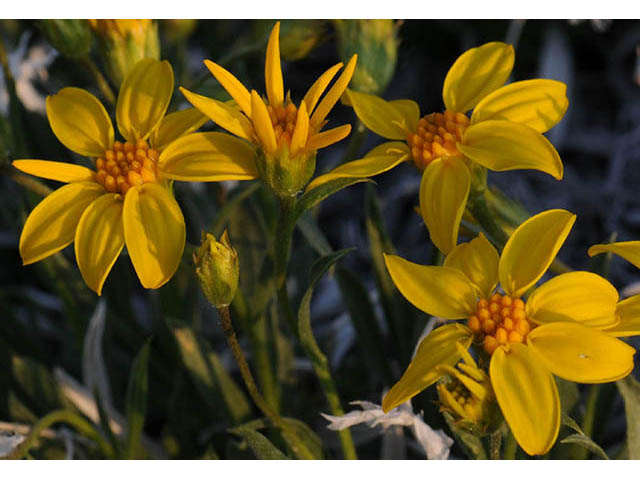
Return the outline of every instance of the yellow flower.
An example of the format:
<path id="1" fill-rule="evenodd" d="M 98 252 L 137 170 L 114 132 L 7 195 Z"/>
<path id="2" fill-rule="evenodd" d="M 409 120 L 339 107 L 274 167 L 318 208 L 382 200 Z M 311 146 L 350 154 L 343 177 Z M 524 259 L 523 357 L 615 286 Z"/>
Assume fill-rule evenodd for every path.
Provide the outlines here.
<path id="1" fill-rule="evenodd" d="M 13 161 L 15 167 L 32 175 L 67 183 L 40 202 L 27 218 L 20 240 L 19 249 L 25 265 L 39 261 L 74 242 L 78 266 L 87 285 L 100 295 L 104 281 L 125 244 L 140 281 L 145 288 L 159 288 L 171 278 L 180 263 L 185 243 L 185 225 L 182 213 L 172 193 L 171 179 L 191 181 L 225 180 L 229 178 L 254 178 L 253 150 L 243 142 L 234 138 L 218 141 L 219 133 L 191 133 L 208 120 L 193 108 L 165 115 L 173 90 L 173 72 L 169 62 L 147 59 L 138 63 L 124 80 L 117 100 L 116 113 L 117 126 L 126 143 L 114 141 L 114 130 L 107 112 L 98 99 L 85 90 L 69 87 L 47 98 L 47 115 L 53 132 L 66 147 L 78 154 L 92 158 L 96 171 L 74 164 L 30 159 Z M 234 155 L 234 163 L 226 160 Z"/>
<path id="2" fill-rule="evenodd" d="M 559 122 L 567 110 L 566 86 L 561 82 L 544 79 L 520 81 L 502 86 L 511 73 L 514 62 L 514 51 L 512 46 L 499 42 L 492 42 L 467 51 L 456 60 L 446 76 L 443 88 L 444 113 L 433 113 L 420 118 L 419 106 L 411 100 L 386 101 L 376 96 L 347 90 L 347 96 L 359 119 L 374 133 L 392 141 L 379 146 L 363 159 L 345 164 L 314 180 L 310 188 L 334 178 L 356 176 L 373 176 L 393 168 L 406 160 L 412 159 L 417 168 L 424 171 L 420 188 L 420 209 L 434 244 L 446 255 L 456 245 L 459 227 L 471 186 L 471 169 L 474 163 L 492 170 L 537 169 L 561 180 L 564 168 L 556 150 L 542 134 Z M 466 113 L 473 108 L 470 118 Z"/>
<path id="3" fill-rule="evenodd" d="M 543 454 L 551 448 L 557 438 L 560 422 L 560 401 L 553 375 L 580 383 L 610 382 L 622 378 L 632 371 L 635 350 L 607 332 L 618 328 L 625 315 L 621 310 L 616 289 L 602 277 L 588 272 L 573 272 L 560 275 L 535 288 L 525 301 L 521 297 L 542 277 L 566 238 L 575 220 L 575 215 L 563 210 L 549 210 L 528 219 L 515 230 L 500 256 L 484 236 L 480 235 L 470 242 L 457 245 L 446 258 L 443 266 L 421 266 L 392 255 L 385 255 L 386 265 L 395 284 L 406 298 L 422 311 L 447 319 L 467 319 L 465 324 L 450 323 L 436 329 L 420 344 L 417 354 L 400 380 L 383 399 L 383 409 L 387 411 L 404 402 L 435 382 L 441 374 L 438 364 L 453 365 L 462 357 L 455 344 L 459 343 L 468 348 L 473 342 L 483 357 L 489 356 L 489 376 L 498 403 L 518 443 L 530 455 Z M 495 292 L 499 280 L 503 293 Z M 639 301 L 628 308 L 638 310 Z"/>
<path id="4" fill-rule="evenodd" d="M 343 64 L 335 65 L 322 74 L 310 88 L 297 107 L 291 100 L 288 94 L 285 99 L 280 57 L 279 36 L 279 21 L 272 30 L 267 47 L 265 67 L 266 101 L 253 89 L 250 93 L 239 80 L 223 67 L 209 60 L 204 62 L 208 69 L 234 100 L 235 104 L 226 103 L 193 93 L 183 88 L 179 89 L 195 107 L 221 127 L 233 134 L 253 144 L 257 151 L 257 168 L 263 181 L 279 195 L 293 196 L 308 182 L 315 169 L 315 157 L 316 151 L 341 140 L 350 133 L 351 126 L 347 124 L 325 131 L 321 131 L 325 124 L 327 115 L 341 96 L 351 80 L 356 64 L 356 54 L 352 57 L 342 73 L 320 102 L 320 97 Z"/>

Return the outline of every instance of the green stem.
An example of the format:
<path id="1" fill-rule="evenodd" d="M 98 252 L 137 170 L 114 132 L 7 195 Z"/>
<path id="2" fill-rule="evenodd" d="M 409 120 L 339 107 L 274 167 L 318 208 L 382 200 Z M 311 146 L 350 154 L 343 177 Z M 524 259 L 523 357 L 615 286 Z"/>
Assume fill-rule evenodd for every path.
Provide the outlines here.
<path id="1" fill-rule="evenodd" d="M 490 238 L 500 248 L 504 247 L 509 237 L 504 231 L 496 222 L 494 217 L 490 211 L 483 193 L 480 192 L 476 193 L 472 193 L 469 198 L 468 206 L 475 219 Z"/>
<path id="2" fill-rule="evenodd" d="M 66 423 L 74 427 L 80 433 L 96 441 L 101 449 L 105 452 L 106 456 L 110 458 L 114 457 L 114 451 L 111 445 L 97 433 L 93 425 L 74 412 L 69 410 L 58 410 L 48 414 L 35 424 L 26 439 L 13 450 L 10 454 L 2 458 L 9 459 L 20 459 L 28 455 L 29 450 L 35 445 L 41 433 L 55 423 Z"/>
<path id="3" fill-rule="evenodd" d="M 274 376 L 269 354 L 269 348 L 267 338 L 267 318 L 265 313 L 251 321 L 250 333 L 252 346 L 254 354 L 257 377 L 262 391 L 267 402 L 274 411 L 278 413 L 280 409 L 280 396 Z"/>
<path id="4" fill-rule="evenodd" d="M 259 392 L 252 374 L 243 352 L 239 344 L 232 324 L 229 307 L 217 307 L 217 309 L 225 336 L 240 370 L 244 382 L 251 397 L 256 405 L 275 427 L 281 431 L 284 437 L 289 439 L 289 444 L 297 457 L 305 459 L 314 459 L 313 455 L 293 431 L 289 428 L 278 414 L 274 412 Z"/>
<path id="5" fill-rule="evenodd" d="M 490 451 L 490 458 L 493 460 L 500 460 L 500 452 L 502 440 L 502 435 L 501 428 L 489 435 Z"/>
<path id="6" fill-rule="evenodd" d="M 602 388 L 602 384 L 593 384 L 590 388 L 585 407 L 585 413 L 582 422 L 581 428 L 583 432 L 587 437 L 592 438 L 594 429 L 598 399 Z M 578 459 L 585 460 L 589 458 L 589 451 L 582 447 L 576 445 L 576 453 L 575 457 Z"/>
<path id="7" fill-rule="evenodd" d="M 354 125 L 349 144 L 347 149 L 342 159 L 342 163 L 353 160 L 357 155 L 361 148 L 366 137 L 367 130 L 363 123 L 358 119 L 357 119 Z"/>
<path id="8" fill-rule="evenodd" d="M 111 104 L 115 104 L 116 100 L 115 95 L 108 82 L 94 63 L 88 55 L 80 60 L 83 66 L 87 68 L 92 75 L 96 83 L 102 94 L 107 102 Z"/>
<path id="9" fill-rule="evenodd" d="M 515 460 L 518 446 L 513 433 L 509 431 L 505 442 L 503 458 L 506 460 Z"/>
<path id="10" fill-rule="evenodd" d="M 293 231 L 295 224 L 292 220 L 292 213 L 295 207 L 296 201 L 295 197 L 280 197 L 280 210 L 276 228 L 274 249 L 275 271 L 275 282 L 277 290 L 277 299 L 280 310 L 285 319 L 287 324 L 296 337 L 298 336 L 297 325 L 290 303 L 286 283 L 286 276 L 290 253 Z"/>
<path id="11" fill-rule="evenodd" d="M 8 175 L 17 183 L 39 195 L 44 197 L 49 195 L 53 190 L 43 183 L 39 181 L 28 175 L 19 172 L 12 167 L 12 171 Z"/>

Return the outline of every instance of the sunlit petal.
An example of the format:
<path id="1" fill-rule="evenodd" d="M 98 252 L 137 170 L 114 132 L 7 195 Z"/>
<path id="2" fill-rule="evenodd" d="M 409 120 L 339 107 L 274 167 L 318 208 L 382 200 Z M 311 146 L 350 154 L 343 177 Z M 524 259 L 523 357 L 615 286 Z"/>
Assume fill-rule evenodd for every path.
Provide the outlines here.
<path id="1" fill-rule="evenodd" d="M 504 84 L 510 75 L 515 59 L 515 54 L 512 46 L 501 42 L 491 42 L 475 48 L 469 49 L 458 58 L 448 72 L 443 85 L 443 98 L 446 108 L 450 110 L 463 113 L 475 107 L 480 100 Z"/>
<path id="2" fill-rule="evenodd" d="M 351 161 L 337 167 L 326 174 L 319 176 L 312 181 L 307 188 L 307 191 L 336 178 L 350 177 L 365 178 L 372 177 L 389 170 L 407 160 L 409 153 L 408 147 L 405 143 L 397 142 L 388 142 L 375 148 L 362 159 Z"/>
<path id="3" fill-rule="evenodd" d="M 413 119 L 407 120 L 407 110 L 405 105 L 398 106 L 377 96 L 347 89 L 346 94 L 358 117 L 368 129 L 384 138 L 395 140 L 406 140 L 408 134 L 411 130 L 410 126 L 417 123 L 419 119 Z"/>
<path id="4" fill-rule="evenodd" d="M 75 235 L 74 246 L 77 263 L 86 285 L 101 296 L 103 285 L 113 265 L 121 252 L 125 242 L 122 218 L 123 199 L 120 194 L 106 194 L 101 196 L 87 207 L 79 221 Z"/>
<path id="5" fill-rule="evenodd" d="M 527 317 L 537 323 L 565 322 L 572 321 L 596 328 L 603 329 L 611 327 L 618 323 L 616 316 L 616 305 L 619 297 L 616 289 L 607 280 L 600 276 L 590 272 L 579 271 L 562 274 L 546 282 L 535 290 L 528 298 L 526 304 Z"/>
<path id="6" fill-rule="evenodd" d="M 25 159 L 23 160 L 16 160 L 11 163 L 17 169 L 34 176 L 67 183 L 89 181 L 93 180 L 95 176 L 95 172 L 85 167 L 69 163 L 39 160 Z"/>
<path id="7" fill-rule="evenodd" d="M 387 412 L 408 400 L 438 380 L 441 374 L 436 367 L 443 365 L 453 366 L 460 360 L 461 356 L 455 344 L 461 343 L 465 348 L 469 348 L 473 337 L 472 332 L 466 327 L 457 323 L 452 323 L 434 329 L 420 344 L 414 358 L 401 378 L 384 397 L 382 405 L 383 410 Z"/>
<path id="8" fill-rule="evenodd" d="M 423 174 L 420 186 L 419 198 L 421 215 L 428 229 L 432 241 L 441 252 L 447 254 L 453 249 L 457 242 L 459 227 L 465 208 L 470 189 L 471 176 L 468 168 L 461 158 L 440 158 L 431 162 Z"/>
<path id="9" fill-rule="evenodd" d="M 640 268 L 640 241 L 629 241 L 625 242 L 621 242 L 606 244 L 599 244 L 591 246 L 588 251 L 589 256 L 593 256 L 601 253 L 610 252 L 615 254 L 623 258 L 631 263 L 638 268 Z"/>
<path id="10" fill-rule="evenodd" d="M 558 81 L 547 79 L 534 79 L 511 83 L 500 88 L 483 99 L 476 107 L 471 118 L 471 124 L 489 120 L 506 120 L 527 125 L 542 134 L 554 126 L 564 117 L 569 104 L 566 94 L 566 85 Z"/>
<path id="11" fill-rule="evenodd" d="M 268 41 L 266 53 L 265 72 L 265 79 L 267 95 L 270 105 L 276 107 L 282 104 L 284 100 L 284 93 L 283 80 L 280 55 L 279 40 L 280 22 L 276 22 L 273 28 Z"/>
<path id="12" fill-rule="evenodd" d="M 604 383 L 613 381 L 623 378 L 631 372 L 634 366 L 633 357 L 635 353 L 635 349 L 620 340 L 598 330 L 572 322 L 554 322 L 534 328 L 527 337 L 527 342 L 547 368 L 556 375 L 567 380 L 582 383 Z"/>
<path id="13" fill-rule="evenodd" d="M 490 379 L 499 405 L 507 422 L 519 445 L 530 455 L 541 455 L 549 451 L 557 438 L 560 424 L 561 408 L 557 387 L 550 371 L 540 363 L 529 347 L 514 342 L 507 351 L 500 347 L 492 355 L 490 366 Z"/>
<path id="14" fill-rule="evenodd" d="M 404 117 L 408 130 L 414 132 L 417 130 L 420 117 L 420 110 L 418 105 L 415 101 L 408 99 L 399 99 L 395 100 L 389 101 L 389 104 L 400 112 Z"/>
<path id="15" fill-rule="evenodd" d="M 499 268 L 500 284 L 507 294 L 518 298 L 543 275 L 555 257 L 569 233 L 576 219 L 575 215 L 565 210 L 557 209 L 545 211 L 530 218 L 521 224 L 513 233 L 504 248 L 500 259 Z"/>
<path id="16" fill-rule="evenodd" d="M 310 119 L 310 125 L 315 129 L 319 129 L 333 107 L 340 98 L 349 84 L 350 81 L 356 66 L 357 59 L 357 55 L 353 55 L 342 73 L 320 102 Z"/>
<path id="17" fill-rule="evenodd" d="M 467 277 L 457 268 L 419 265 L 408 261 L 398 256 L 386 254 L 384 256 L 387 269 L 395 285 L 406 299 L 419 309 L 429 314 L 447 319 L 459 319 L 466 318 L 475 311 L 476 303 L 476 295 L 474 287 Z"/>
<path id="18" fill-rule="evenodd" d="M 304 96 L 303 101 L 306 105 L 307 111 L 310 115 L 313 111 L 322 94 L 335 75 L 342 67 L 344 63 L 338 63 L 327 70 L 315 81 Z"/>
<path id="19" fill-rule="evenodd" d="M 205 132 L 186 135 L 171 143 L 161 154 L 159 159 L 158 168 L 163 177 L 185 181 L 212 181 L 235 180 L 249 180 L 259 177 L 255 164 L 255 151 L 249 144 L 242 140 L 227 134 L 218 132 Z"/>
<path id="20" fill-rule="evenodd" d="M 306 105 L 303 101 L 298 109 L 295 127 L 291 138 L 290 149 L 291 155 L 294 156 L 304 147 L 307 141 L 309 130 L 309 118 L 306 107 Z"/>
<path id="21" fill-rule="evenodd" d="M 98 157 L 104 154 L 105 150 L 109 149 L 114 141 L 114 130 L 109 116 L 101 102 L 94 96 L 85 90 L 73 87 L 68 87 L 60 90 L 57 94 L 47 97 L 46 102 L 47 115 L 51 128 L 58 139 L 69 149 L 81 155 L 92 157 Z"/>
<path id="22" fill-rule="evenodd" d="M 275 135 L 272 123 L 265 104 L 262 99 L 255 90 L 252 90 L 251 95 L 251 102 L 253 114 L 252 121 L 255 132 L 262 146 L 267 153 L 271 153 L 275 151 L 277 147 Z"/>
<path id="23" fill-rule="evenodd" d="M 169 191 L 160 185 L 152 183 L 146 183 L 141 186 L 132 188 L 128 191 L 125 197 L 123 213 L 124 234 L 128 252 L 134 267 L 142 285 L 146 288 L 159 288 L 171 278 L 177 269 L 183 254 L 185 242 L 185 225 L 183 216 L 179 206 Z"/>
<path id="24" fill-rule="evenodd" d="M 34 263 L 64 248 L 73 241 L 77 225 L 85 209 L 96 199 L 105 193 L 103 187 L 94 182 L 75 182 L 66 185 L 53 192 L 42 200 L 29 215 L 26 221 L 20 238 L 19 249 L 24 265 Z"/>
<path id="25" fill-rule="evenodd" d="M 233 98 L 248 117 L 251 118 L 252 113 L 251 106 L 251 96 L 249 92 L 239 80 L 235 76 L 225 69 L 215 63 L 208 60 L 203 60 L 206 66 L 218 81 L 229 94 Z"/>
<path id="26" fill-rule="evenodd" d="M 233 134 L 250 141 L 254 141 L 254 131 L 250 120 L 237 108 L 226 103 L 191 92 L 181 87 L 180 90 L 192 105 L 218 125 Z"/>
<path id="27" fill-rule="evenodd" d="M 138 62 L 132 70 L 128 73 L 123 82 L 118 97 L 116 108 L 116 119 L 119 131 L 124 138 L 132 143 L 140 139 L 146 139 L 150 134 L 160 123 L 169 105 L 173 91 L 174 83 L 173 70 L 168 61 L 161 61 L 148 58 Z"/>
<path id="28" fill-rule="evenodd" d="M 532 169 L 544 172 L 559 180 L 563 178 L 563 166 L 559 155 L 548 139 L 529 126 L 503 120 L 488 120 L 470 126 L 464 134 L 462 143 L 457 143 L 457 148 L 468 158 L 491 170 L 498 171 L 505 171 L 517 169 Z"/>
<path id="29" fill-rule="evenodd" d="M 453 248 L 444 261 L 443 266 L 456 268 L 462 271 L 477 288 L 480 295 L 485 298 L 489 298 L 498 281 L 498 275 L 499 255 L 495 248 L 486 238 L 482 232 L 478 236 L 469 242 L 462 243 Z"/>
<path id="30" fill-rule="evenodd" d="M 618 337 L 640 335 L 640 295 L 635 295 L 624 300 L 618 303 L 616 313 L 619 320 L 619 323 L 613 327 L 604 331 L 606 333 Z"/>
<path id="31" fill-rule="evenodd" d="M 161 150 L 175 140 L 187 134 L 195 131 L 207 122 L 208 118 L 195 108 L 188 108 L 164 116 L 159 125 L 152 133 L 150 139 L 150 144 L 154 149 Z"/>
<path id="32" fill-rule="evenodd" d="M 351 131 L 351 125 L 347 124 L 318 133 L 308 138 L 307 144 L 305 146 L 306 151 L 316 151 L 338 142 L 348 136 Z"/>

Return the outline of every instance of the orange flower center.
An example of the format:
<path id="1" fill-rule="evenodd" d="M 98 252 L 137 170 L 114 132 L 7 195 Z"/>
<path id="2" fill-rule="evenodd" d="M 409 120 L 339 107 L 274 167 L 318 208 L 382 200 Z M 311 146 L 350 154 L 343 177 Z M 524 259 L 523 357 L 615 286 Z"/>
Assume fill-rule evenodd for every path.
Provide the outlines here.
<path id="1" fill-rule="evenodd" d="M 96 179 L 108 192 L 125 194 L 131 187 L 151 182 L 157 182 L 157 163 L 159 156 L 159 151 L 150 148 L 145 140 L 140 140 L 136 143 L 129 142 L 123 143 L 116 141 L 111 150 L 106 150 L 104 156 L 96 159 Z"/>
<path id="2" fill-rule="evenodd" d="M 434 159 L 461 155 L 456 146 L 456 142 L 461 142 L 464 132 L 469 124 L 469 118 L 462 113 L 447 110 L 443 113 L 434 113 L 427 115 L 420 119 L 416 133 L 409 133 L 407 138 L 415 165 L 419 170 L 424 170 Z"/>
<path id="3" fill-rule="evenodd" d="M 273 126 L 278 149 L 283 145 L 290 146 L 291 138 L 295 129 L 297 118 L 297 108 L 293 103 L 289 103 L 286 105 L 282 105 L 275 107 L 267 104 L 267 109 Z"/>
<path id="4" fill-rule="evenodd" d="M 484 299 L 478 300 L 476 313 L 469 318 L 467 324 L 475 335 L 477 341 L 483 344 L 485 350 L 490 356 L 498 346 L 516 342 L 522 344 L 533 327 L 527 318 L 524 310 L 525 304 L 521 299 L 495 293 L 489 300 Z"/>

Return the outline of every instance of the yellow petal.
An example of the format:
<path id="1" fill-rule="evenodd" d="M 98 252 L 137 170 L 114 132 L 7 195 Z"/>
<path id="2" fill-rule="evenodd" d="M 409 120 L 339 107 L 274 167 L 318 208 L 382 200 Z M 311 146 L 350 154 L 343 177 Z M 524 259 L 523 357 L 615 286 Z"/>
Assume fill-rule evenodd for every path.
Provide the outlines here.
<path id="1" fill-rule="evenodd" d="M 563 167 L 560 157 L 551 143 L 540 133 L 528 126 L 503 120 L 488 120 L 470 126 L 465 132 L 462 143 L 457 143 L 457 148 L 468 158 L 491 170 L 498 171 L 505 171 L 519 169 L 533 169 L 547 173 L 558 180 L 562 180 L 563 172 Z"/>
<path id="2" fill-rule="evenodd" d="M 96 199 L 105 193 L 103 187 L 94 182 L 75 182 L 64 186 L 53 192 L 42 200 L 29 215 L 26 221 L 20 238 L 19 249 L 24 265 L 34 263 L 62 249 L 73 241 L 77 225 L 84 210 Z"/>
<path id="3" fill-rule="evenodd" d="M 432 241 L 441 252 L 447 254 L 456 246 L 460 223 L 465 209 L 470 187 L 471 176 L 468 168 L 461 158 L 439 158 L 430 163 L 423 174 L 420 186 L 419 198 L 421 215 L 428 229 Z"/>
<path id="4" fill-rule="evenodd" d="M 319 176 L 312 181 L 307 188 L 308 191 L 336 178 L 351 177 L 365 178 L 374 176 L 389 170 L 400 164 L 408 158 L 409 152 L 408 146 L 404 143 L 398 142 L 387 142 L 375 148 L 371 151 L 362 159 L 351 161 L 337 167 L 326 174 Z"/>
<path id="5" fill-rule="evenodd" d="M 350 101 L 358 117 L 368 129 L 384 138 L 395 140 L 406 140 L 407 136 L 410 131 L 409 125 L 414 122 L 406 120 L 406 108 L 402 106 L 399 107 L 388 102 L 377 96 L 347 89 L 346 94 Z"/>
<path id="6" fill-rule="evenodd" d="M 252 90 L 251 95 L 251 105 L 253 114 L 251 119 L 252 121 L 254 130 L 262 146 L 267 153 L 271 153 L 275 151 L 277 147 L 275 135 L 272 123 L 266 107 L 262 99 L 255 90 Z"/>
<path id="7" fill-rule="evenodd" d="M 104 154 L 105 150 L 109 149 L 114 141 L 114 130 L 109 116 L 101 102 L 94 96 L 85 90 L 73 87 L 68 87 L 60 90 L 57 94 L 47 97 L 46 104 L 47 115 L 51 128 L 58 139 L 69 149 L 81 155 L 92 157 L 98 157 Z"/>
<path id="8" fill-rule="evenodd" d="M 140 139 L 146 139 L 150 134 L 160 123 L 169 105 L 173 91 L 174 83 L 173 71 L 169 62 L 146 58 L 137 63 L 124 79 L 118 96 L 116 108 L 116 119 L 119 131 L 127 141 L 134 142 Z"/>
<path id="9" fill-rule="evenodd" d="M 280 55 L 279 40 L 280 22 L 276 22 L 269 37 L 266 53 L 265 72 L 265 79 L 267 95 L 270 105 L 275 107 L 281 105 L 284 99 L 284 90 Z"/>
<path id="10" fill-rule="evenodd" d="M 527 317 L 538 323 L 565 322 L 574 321 L 593 328 L 603 329 L 611 327 L 618 323 L 616 316 L 616 306 L 618 299 L 618 292 L 607 280 L 600 276 L 590 272 L 579 271 L 562 274 L 546 282 L 535 290 L 528 298 L 526 304 Z"/>
<path id="11" fill-rule="evenodd" d="M 530 218 L 521 224 L 513 233 L 503 249 L 499 265 L 499 275 L 501 286 L 508 295 L 519 297 L 543 275 L 561 247 L 569 233 L 576 219 L 575 215 L 565 210 L 557 209 L 545 211 Z"/>
<path id="12" fill-rule="evenodd" d="M 213 181 L 236 180 L 250 180 L 258 177 L 255 165 L 255 150 L 248 144 L 242 140 L 225 133 L 215 132 L 201 132 L 186 135 L 171 143 L 161 154 L 159 159 L 158 168 L 163 177 L 184 181 Z"/>
<path id="13" fill-rule="evenodd" d="M 353 55 L 342 73 L 324 97 L 311 116 L 310 123 L 313 128 L 317 130 L 320 128 L 327 116 L 333 107 L 340 98 L 349 84 L 356 66 L 357 59 L 357 55 Z"/>
<path id="14" fill-rule="evenodd" d="M 475 48 L 469 49 L 458 58 L 448 72 L 443 85 L 443 99 L 447 109 L 463 113 L 475 107 L 478 102 L 505 83 L 509 76 L 513 67 L 515 56 L 513 46 L 500 42 L 491 42 Z"/>
<path id="15" fill-rule="evenodd" d="M 407 99 L 401 99 L 389 101 L 389 104 L 400 112 L 404 117 L 406 124 L 408 130 L 412 132 L 417 131 L 418 125 L 420 118 L 420 110 L 418 105 L 415 101 Z"/>
<path id="16" fill-rule="evenodd" d="M 527 342 L 546 367 L 557 376 L 579 383 L 602 383 L 614 381 L 623 378 L 631 372 L 634 366 L 633 357 L 635 353 L 635 349 L 618 339 L 592 328 L 571 322 L 554 322 L 534 328 L 527 337 Z"/>
<path id="17" fill-rule="evenodd" d="M 384 254 L 385 262 L 393 282 L 405 298 L 419 309 L 428 314 L 448 319 L 460 319 L 468 317 L 475 311 L 476 303 L 476 295 L 474 287 L 466 276 L 456 268 L 435 266 L 426 266 L 413 263 L 394 255 Z"/>
<path id="18" fill-rule="evenodd" d="M 125 242 L 122 218 L 123 199 L 120 194 L 105 194 L 98 198 L 86 208 L 78 224 L 75 236 L 74 244 L 76 259 L 81 273 L 86 284 L 99 295 L 101 295 L 103 285 L 113 265 L 121 252 Z"/>
<path id="19" fill-rule="evenodd" d="M 251 118 L 252 113 L 251 104 L 251 96 L 249 92 L 238 79 L 224 68 L 208 60 L 203 60 L 206 66 L 222 86 L 237 103 L 247 116 L 247 117 Z"/>
<path id="20" fill-rule="evenodd" d="M 610 252 L 615 254 L 623 258 L 631 263 L 638 268 L 640 268 L 640 241 L 628 241 L 626 242 L 620 242 L 608 244 L 600 244 L 591 246 L 588 251 L 590 257 L 601 253 Z"/>
<path id="21" fill-rule="evenodd" d="M 340 62 L 327 70 L 315 81 L 304 96 L 303 101 L 306 105 L 307 111 L 310 115 L 312 113 L 316 105 L 322 94 L 335 75 L 344 64 Z"/>
<path id="22" fill-rule="evenodd" d="M 477 123 L 488 120 L 506 120 L 527 125 L 541 133 L 548 131 L 562 119 L 569 105 L 566 95 L 566 85 L 558 81 L 547 79 L 530 80 L 515 82 L 500 88 L 483 99 L 474 109 L 471 119 L 471 124 Z"/>
<path id="23" fill-rule="evenodd" d="M 351 131 L 351 125 L 347 124 L 325 131 L 321 132 L 309 137 L 307 144 L 305 146 L 305 150 L 310 151 L 316 151 L 338 142 L 348 136 Z"/>
<path id="24" fill-rule="evenodd" d="M 618 337 L 640 335 L 640 295 L 635 295 L 624 300 L 618 303 L 616 313 L 619 319 L 619 323 L 610 329 L 605 330 L 605 333 Z"/>
<path id="25" fill-rule="evenodd" d="M 443 365 L 455 365 L 461 357 L 455 344 L 460 343 L 468 349 L 472 340 L 472 332 L 466 327 L 457 323 L 452 323 L 434 329 L 420 344 L 414 358 L 401 378 L 384 397 L 382 404 L 383 411 L 387 412 L 408 400 L 438 380 L 441 374 L 436 367 Z"/>
<path id="26" fill-rule="evenodd" d="M 294 156 L 304 147 L 307 141 L 309 130 L 309 118 L 306 107 L 306 105 L 303 101 L 298 109 L 295 127 L 291 139 L 290 147 L 291 155 Z"/>
<path id="27" fill-rule="evenodd" d="M 249 119 L 236 108 L 225 103 L 208 97 L 196 94 L 180 87 L 180 90 L 191 104 L 215 123 L 231 133 L 247 140 L 253 142 L 255 137 L 253 127 Z"/>
<path id="28" fill-rule="evenodd" d="M 481 232 L 476 238 L 471 241 L 460 244 L 453 248 L 444 261 L 443 266 L 460 269 L 478 289 L 479 296 L 489 298 L 495 287 L 498 281 L 498 273 L 499 255 L 495 248 L 486 238 Z"/>
<path id="29" fill-rule="evenodd" d="M 131 188 L 126 194 L 124 203 L 123 214 L 124 234 L 128 252 L 134 267 L 142 285 L 146 288 L 158 288 L 165 284 L 173 275 L 177 269 L 183 254 L 185 242 L 185 225 L 183 216 L 179 206 L 169 191 L 160 185 L 152 183 L 146 183 L 139 187 Z"/>
<path id="30" fill-rule="evenodd" d="M 175 140 L 187 134 L 195 131 L 207 122 L 208 118 L 195 108 L 187 108 L 164 116 L 157 129 L 152 132 L 150 139 L 150 144 L 154 149 L 161 150 Z"/>
<path id="31" fill-rule="evenodd" d="M 560 422 L 561 408 L 557 388 L 551 372 L 540 363 L 529 347 L 518 343 L 512 343 L 508 352 L 499 347 L 492 356 L 490 366 L 490 379 L 498 402 L 505 418 L 518 443 L 528 455 L 542 455 L 549 451 L 557 438 Z"/>
<path id="32" fill-rule="evenodd" d="M 92 181 L 95 175 L 94 171 L 82 166 L 61 162 L 25 159 L 23 160 L 16 160 L 11 163 L 14 167 L 28 174 L 47 179 L 68 183 L 75 182 Z"/>

